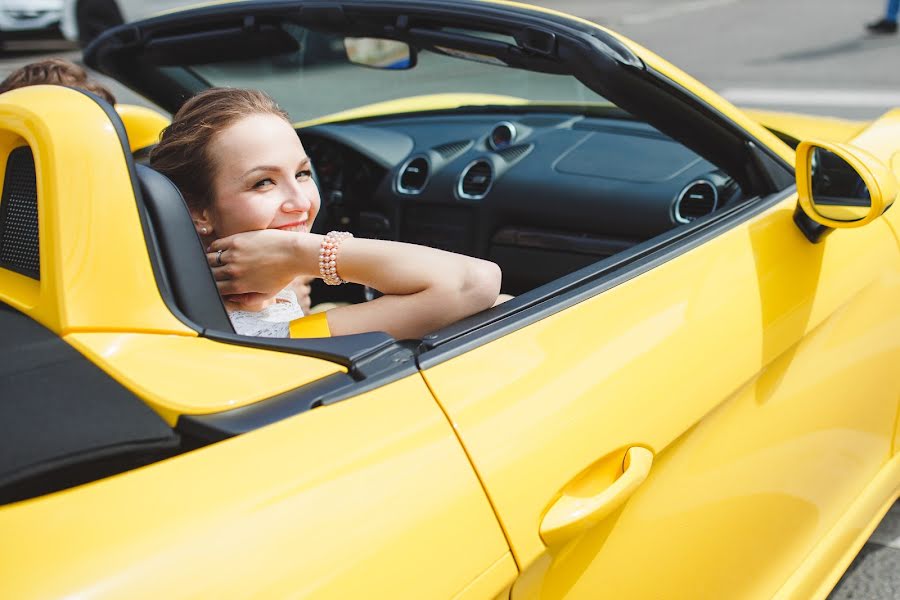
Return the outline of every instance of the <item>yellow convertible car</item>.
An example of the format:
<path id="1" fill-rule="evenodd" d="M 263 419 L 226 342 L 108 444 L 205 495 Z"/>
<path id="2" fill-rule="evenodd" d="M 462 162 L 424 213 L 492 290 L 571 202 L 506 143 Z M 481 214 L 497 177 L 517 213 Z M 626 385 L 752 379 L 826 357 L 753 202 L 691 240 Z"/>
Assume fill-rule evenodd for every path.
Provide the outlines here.
<path id="1" fill-rule="evenodd" d="M 0 95 L 0 598 L 686 598 L 824 598 L 900 492 L 900 209 L 892 209 L 900 166 L 900 111 L 868 123 L 742 112 L 655 55 L 608 29 L 552 11 L 501 1 L 292 0 L 213 4 L 108 30 L 86 50 L 85 60 L 170 111 L 210 85 L 263 88 L 289 111 L 316 170 L 324 206 L 316 228 L 424 244 L 490 259 L 501 265 L 510 301 L 416 340 L 397 340 L 378 332 L 343 337 L 272 340 L 234 334 L 178 189 L 144 163 L 166 117 L 148 109 L 111 105 L 78 90 L 46 85 Z M 374 291 L 351 285 L 314 289 L 314 301 L 364 302 Z"/>

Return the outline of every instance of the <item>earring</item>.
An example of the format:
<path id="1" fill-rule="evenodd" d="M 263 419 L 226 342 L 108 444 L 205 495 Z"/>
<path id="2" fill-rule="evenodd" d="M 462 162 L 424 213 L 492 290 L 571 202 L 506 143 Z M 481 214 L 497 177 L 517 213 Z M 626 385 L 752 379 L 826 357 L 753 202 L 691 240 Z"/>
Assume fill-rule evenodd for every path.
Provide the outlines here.
<path id="1" fill-rule="evenodd" d="M 200 233 L 203 235 L 205 235 L 208 233 L 208 229 L 205 227 L 201 227 L 200 229 Z"/>

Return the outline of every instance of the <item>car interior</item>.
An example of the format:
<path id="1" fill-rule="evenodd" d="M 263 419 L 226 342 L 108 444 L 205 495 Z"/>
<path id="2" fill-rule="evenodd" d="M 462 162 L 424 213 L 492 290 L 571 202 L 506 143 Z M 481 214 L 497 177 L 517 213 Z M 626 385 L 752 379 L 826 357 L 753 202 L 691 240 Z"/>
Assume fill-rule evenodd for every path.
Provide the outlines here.
<path id="1" fill-rule="evenodd" d="M 502 266 L 504 293 L 520 294 L 741 200 L 741 190 L 735 181 L 717 167 L 647 124 L 629 118 L 615 108 L 589 115 L 575 115 L 530 109 L 526 112 L 488 111 L 367 120 L 349 125 L 318 125 L 298 132 L 317 170 L 324 209 L 322 231 L 348 226 L 356 235 L 415 243 L 486 258 Z"/>
<path id="2" fill-rule="evenodd" d="M 383 14 L 369 9 L 339 17 L 305 9 L 301 15 L 249 16 L 243 7 L 216 12 L 216 19 L 181 17 L 170 25 L 163 16 L 149 21 L 134 43 L 135 32 L 121 29 L 106 33 L 86 51 L 87 63 L 118 78 L 174 113 L 187 95 L 212 86 L 255 87 L 269 92 L 291 115 L 316 172 L 322 206 L 313 231 L 347 230 L 358 236 L 422 244 L 493 260 L 503 270 L 503 292 L 517 298 L 467 322 L 467 327 L 486 323 L 554 296 L 570 282 L 598 275 L 618 259 L 656 245 L 673 232 L 688 231 L 753 200 L 791 186 L 792 169 L 715 114 L 715 110 L 674 86 L 659 85 L 661 78 L 610 37 L 606 54 L 580 47 L 581 33 L 523 26 L 523 20 L 487 22 L 477 28 L 420 10 L 422 15 Z M 185 210 L 174 210 L 176 190 L 145 164 L 135 171 L 146 200 L 153 233 L 177 308 L 204 332 L 232 331 L 207 278 L 194 276 L 207 267 L 203 257 L 190 269 L 178 247 L 198 244 Z M 312 301 L 364 302 L 378 293 L 354 284 L 334 288 L 315 282 Z M 571 66 L 594 62 L 588 73 Z M 134 155 L 146 163 L 146 148 Z"/>

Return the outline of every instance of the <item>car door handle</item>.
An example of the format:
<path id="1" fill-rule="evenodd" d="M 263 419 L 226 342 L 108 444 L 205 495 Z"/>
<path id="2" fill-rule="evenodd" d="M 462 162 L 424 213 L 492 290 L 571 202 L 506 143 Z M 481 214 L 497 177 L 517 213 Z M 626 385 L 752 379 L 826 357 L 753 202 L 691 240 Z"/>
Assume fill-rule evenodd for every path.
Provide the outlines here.
<path id="1" fill-rule="evenodd" d="M 636 490 L 648 476 L 653 460 L 653 453 L 645 447 L 632 447 L 627 450 L 623 464 L 623 473 L 615 482 L 598 494 L 589 497 L 570 495 L 565 493 L 552 505 L 543 518 L 540 528 L 540 536 L 548 547 L 558 546 L 575 537 L 599 522 L 623 504 Z"/>

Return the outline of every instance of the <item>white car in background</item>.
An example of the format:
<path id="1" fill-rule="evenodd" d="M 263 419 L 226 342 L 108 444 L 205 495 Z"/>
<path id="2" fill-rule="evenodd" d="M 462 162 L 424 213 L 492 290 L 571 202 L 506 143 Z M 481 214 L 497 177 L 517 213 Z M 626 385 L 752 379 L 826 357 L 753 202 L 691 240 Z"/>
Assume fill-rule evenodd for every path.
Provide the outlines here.
<path id="1" fill-rule="evenodd" d="M 107 28 L 126 22 L 142 19 L 161 12 L 198 3 L 198 0 L 59 0 L 62 5 L 61 29 L 65 38 L 86 45 Z"/>
<path id="2" fill-rule="evenodd" d="M 60 22 L 63 5 L 63 0 L 0 0 L 0 36 L 9 37 L 19 34 L 30 34 L 34 32 L 54 31 Z"/>

